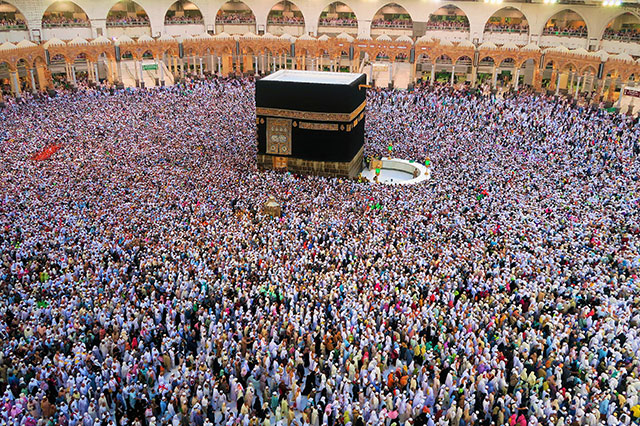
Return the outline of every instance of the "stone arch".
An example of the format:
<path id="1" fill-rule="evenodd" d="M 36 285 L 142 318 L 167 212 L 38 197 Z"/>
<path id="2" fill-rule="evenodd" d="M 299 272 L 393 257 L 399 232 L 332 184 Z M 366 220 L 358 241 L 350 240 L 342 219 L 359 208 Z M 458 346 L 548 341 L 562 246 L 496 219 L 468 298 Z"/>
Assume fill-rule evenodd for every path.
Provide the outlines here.
<path id="1" fill-rule="evenodd" d="M 0 68 L 4 66 L 5 66 L 8 71 L 14 71 L 15 69 L 15 65 L 10 63 L 8 60 L 0 60 Z"/>
<path id="2" fill-rule="evenodd" d="M 64 53 L 60 52 L 56 52 L 55 54 L 51 55 L 50 60 L 50 62 L 62 61 L 66 63 L 70 63 L 72 58 L 68 55 Z"/>
<path id="3" fill-rule="evenodd" d="M 397 3 L 391 2 L 380 7 L 374 15 L 371 24 L 371 28 L 386 28 L 409 29 L 413 28 L 413 19 L 405 7 Z"/>
<path id="4" fill-rule="evenodd" d="M 401 51 L 394 54 L 393 55 L 393 61 L 398 62 L 407 62 L 409 59 L 409 51 Z"/>
<path id="5" fill-rule="evenodd" d="M 13 22 L 13 25 L 8 25 L 9 29 L 11 29 L 15 26 L 17 30 L 24 26 L 24 29 L 28 29 L 27 19 L 17 6 L 10 2 L 4 0 L 0 0 L 0 21 L 4 20 L 8 22 Z"/>
<path id="6" fill-rule="evenodd" d="M 517 63 L 515 58 L 511 56 L 508 56 L 500 58 L 500 62 L 499 62 L 498 66 L 502 66 L 504 64 L 512 64 L 515 69 Z"/>
<path id="7" fill-rule="evenodd" d="M 318 27 L 326 26 L 330 26 L 354 28 L 358 29 L 358 19 L 356 13 L 349 5 L 342 1 L 332 1 L 324 6 L 318 19 Z"/>
<path id="8" fill-rule="evenodd" d="M 242 24 L 245 23 L 249 25 L 256 23 L 256 14 L 246 3 L 240 0 L 237 1 L 233 0 L 229 0 L 222 4 L 216 13 L 215 24 L 231 24 L 238 23 Z"/>
<path id="9" fill-rule="evenodd" d="M 580 74 L 584 74 L 588 72 L 594 74 L 592 75 L 597 75 L 597 70 L 595 66 L 590 64 L 587 64 L 583 66 L 579 71 Z"/>
<path id="10" fill-rule="evenodd" d="M 164 20 L 165 25 L 180 24 L 204 24 L 204 18 L 201 9 L 196 4 L 189 0 L 178 0 L 169 7 L 165 13 Z"/>
<path id="11" fill-rule="evenodd" d="M 448 54 L 442 53 L 434 58 L 433 65 L 433 70 L 436 82 L 439 79 L 443 79 L 449 82 L 451 77 L 451 72 L 454 66 L 453 60 Z"/>
<path id="12" fill-rule="evenodd" d="M 70 27 L 85 27 L 90 26 L 90 20 L 84 9 L 74 2 L 67 0 L 58 0 L 49 5 L 43 14 L 41 19 L 43 28 Z"/>
<path id="13" fill-rule="evenodd" d="M 62 53 L 57 53 L 52 55 L 51 55 L 48 68 L 51 73 L 52 77 L 52 81 L 58 83 L 67 82 L 66 68 L 67 64 L 72 63 L 70 59 Z"/>
<path id="14" fill-rule="evenodd" d="M 564 30 L 570 30 L 568 34 L 570 35 L 573 32 L 577 33 L 576 37 L 581 37 L 586 38 L 588 35 L 589 28 L 586 20 L 582 14 L 575 10 L 567 7 L 556 11 L 550 16 L 545 20 L 543 24 L 542 35 L 557 35 L 554 33 L 558 33 L 561 35 L 566 35 L 561 31 L 554 31 L 555 23 L 551 21 L 554 19 L 560 19 L 563 15 L 570 14 L 574 14 L 578 16 L 582 21 L 573 21 L 571 22 L 583 23 L 584 29 L 577 32 L 577 28 L 566 27 L 568 28 L 558 28 Z"/>
<path id="15" fill-rule="evenodd" d="M 375 61 L 391 61 L 391 59 L 392 55 L 385 49 L 381 49 L 383 50 L 377 50 L 375 54 L 373 56 Z"/>
<path id="16" fill-rule="evenodd" d="M 150 19 L 146 10 L 138 3 L 132 0 L 118 0 L 109 10 L 106 18 L 107 24 L 132 23 L 144 24 L 149 25 Z"/>
<path id="17" fill-rule="evenodd" d="M 286 8 L 289 7 L 292 14 L 295 18 L 298 18 L 302 20 L 297 24 L 305 25 L 306 19 L 302 10 L 297 4 L 290 0 L 280 0 L 271 5 L 267 17 L 267 22 L 268 26 L 270 23 L 269 21 L 274 19 L 277 13 L 276 6 L 282 5 L 284 9 L 282 13 L 287 12 Z M 284 25 L 290 25 L 289 23 Z"/>
<path id="18" fill-rule="evenodd" d="M 36 68 L 39 66 L 46 66 L 46 61 L 43 56 L 37 55 L 33 60 L 31 63 L 32 67 Z"/>
<path id="19" fill-rule="evenodd" d="M 510 30 L 520 33 L 525 31 L 528 35 L 530 31 L 529 20 L 523 11 L 513 6 L 506 6 L 494 12 L 487 20 L 484 27 L 484 32 L 492 31 L 505 32 L 514 32 Z"/>
<path id="20" fill-rule="evenodd" d="M 170 47 L 163 49 L 163 55 L 173 56 L 177 56 L 178 54 L 178 48 L 173 46 L 170 46 Z"/>
<path id="21" fill-rule="evenodd" d="M 560 69 L 561 72 L 569 71 L 571 72 L 576 71 L 579 69 L 578 68 L 573 62 L 569 61 L 568 61 L 561 66 Z"/>
<path id="22" fill-rule="evenodd" d="M 452 3 L 443 5 L 429 15 L 427 23 L 427 30 L 456 30 L 469 31 L 470 27 L 470 22 L 467 15 L 462 8 L 457 5 Z M 451 18 L 452 14 L 456 16 L 452 20 Z M 462 14 L 457 13 L 458 11 Z"/>
<path id="23" fill-rule="evenodd" d="M 544 66 L 543 69 L 557 69 L 558 65 L 558 63 L 552 59 L 548 59 L 544 62 Z"/>
<path id="24" fill-rule="evenodd" d="M 485 63 L 490 62 L 487 60 L 489 60 L 497 65 L 497 62 L 495 57 L 495 52 L 488 52 L 486 53 L 479 53 L 478 60 L 478 64 L 485 62 Z"/>
<path id="25" fill-rule="evenodd" d="M 538 59 L 537 59 L 533 57 L 528 57 L 530 58 L 524 58 L 519 61 L 516 65 L 517 68 L 521 68 L 531 60 L 534 68 L 538 66 L 539 62 Z"/>
<path id="26" fill-rule="evenodd" d="M 556 83 L 553 81 L 554 75 L 557 71 L 557 65 L 559 65 L 555 61 L 550 59 L 544 62 L 544 67 L 540 71 L 540 81 L 542 86 L 550 88 Z"/>
<path id="27" fill-rule="evenodd" d="M 429 53 L 425 51 L 426 52 L 421 52 L 416 54 L 416 62 L 427 63 L 432 63 L 433 61 L 433 59 Z"/>
<path id="28" fill-rule="evenodd" d="M 455 61 L 452 62 L 457 66 L 459 65 L 463 65 L 462 63 L 458 63 L 463 60 L 467 60 L 471 62 L 472 64 L 473 60 L 474 59 L 469 56 L 464 54 L 455 58 Z"/>
<path id="29" fill-rule="evenodd" d="M 91 51 L 87 50 L 80 48 L 81 49 L 74 50 L 70 52 L 69 59 L 73 59 L 72 63 L 73 62 L 79 58 L 85 59 L 90 58 L 93 56 Z"/>
<path id="30" fill-rule="evenodd" d="M 604 24 L 604 27 L 599 30 L 598 35 L 601 39 L 631 41 L 640 41 L 640 17 L 638 14 L 631 11 L 623 11 Z M 629 28 L 626 29 L 622 28 L 613 28 L 618 25 L 622 26 L 630 24 L 618 22 L 621 18 L 627 16 L 632 20 L 637 21 L 633 23 L 636 27 L 634 33 L 636 34 L 630 34 L 630 38 L 625 38 L 623 34 L 620 34 L 620 30 L 626 30 L 623 32 L 628 33 Z"/>
<path id="31" fill-rule="evenodd" d="M 134 46 L 126 46 L 129 48 L 122 49 L 121 52 L 121 58 L 124 60 L 129 60 L 136 59 L 136 53 L 133 47 Z"/>

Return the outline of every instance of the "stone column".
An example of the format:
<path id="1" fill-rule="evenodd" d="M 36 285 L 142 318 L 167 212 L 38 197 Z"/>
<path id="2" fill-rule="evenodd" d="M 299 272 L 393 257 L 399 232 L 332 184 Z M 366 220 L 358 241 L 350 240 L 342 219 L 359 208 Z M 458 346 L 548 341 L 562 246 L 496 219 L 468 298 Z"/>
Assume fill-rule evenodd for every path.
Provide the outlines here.
<path id="1" fill-rule="evenodd" d="M 122 61 L 117 61 L 117 67 L 116 67 L 118 79 L 119 82 L 123 82 L 122 75 Z"/>
<path id="2" fill-rule="evenodd" d="M 75 66 L 76 65 L 72 64 L 70 66 L 72 81 L 74 86 L 77 86 L 76 73 Z"/>
<path id="3" fill-rule="evenodd" d="M 164 72 L 163 61 L 156 61 L 157 65 L 158 63 L 159 71 L 159 80 L 160 86 L 165 86 L 165 79 Z"/>
<path id="4" fill-rule="evenodd" d="M 218 74 L 221 74 L 222 73 L 221 64 L 221 59 L 222 58 L 218 57 Z"/>
<path id="5" fill-rule="evenodd" d="M 32 93 L 36 93 L 36 84 L 35 79 L 34 72 L 33 68 L 29 68 L 30 80 L 31 89 Z"/>
<path id="6" fill-rule="evenodd" d="M 515 73 L 515 80 L 512 85 L 515 91 L 517 91 L 519 87 L 519 80 L 520 68 L 516 68 Z"/>
<path id="7" fill-rule="evenodd" d="M 616 103 L 616 108 L 620 108 L 623 96 L 624 91 L 626 86 L 626 82 L 624 82 L 621 87 L 620 94 Z"/>
<path id="8" fill-rule="evenodd" d="M 434 61 L 431 65 L 430 86 L 435 84 L 435 78 L 436 64 Z"/>
<path id="9" fill-rule="evenodd" d="M 575 92 L 575 96 L 577 97 L 579 93 L 580 89 L 580 85 L 583 78 L 582 76 L 579 76 L 577 82 Z"/>
<path id="10" fill-rule="evenodd" d="M 497 67 L 495 64 L 493 65 L 492 76 L 491 86 L 494 90 L 496 88 L 497 84 Z"/>
<path id="11" fill-rule="evenodd" d="M 20 98 L 21 96 L 21 91 L 19 83 L 18 75 L 17 70 L 15 71 L 10 71 L 11 83 L 11 90 L 15 98 Z"/>
<path id="12" fill-rule="evenodd" d="M 477 85 L 477 67 L 472 65 L 472 72 L 471 83 L 471 87 L 476 87 Z"/>
<path id="13" fill-rule="evenodd" d="M 96 84 L 99 84 L 100 80 L 99 75 L 99 71 L 97 62 L 93 64 L 95 76 L 95 80 Z"/>
<path id="14" fill-rule="evenodd" d="M 455 64 L 452 64 L 451 72 L 451 76 L 450 83 L 452 86 L 455 82 Z"/>
<path id="15" fill-rule="evenodd" d="M 46 89 L 49 85 L 49 82 L 47 78 L 47 71 L 44 65 L 37 65 L 37 70 L 36 68 L 37 73 L 38 83 L 41 91 Z"/>
<path id="16" fill-rule="evenodd" d="M 203 61 L 202 57 L 199 57 L 200 74 L 200 77 L 203 78 L 204 78 L 203 65 Z"/>
<path id="17" fill-rule="evenodd" d="M 556 96 L 559 95 L 560 85 L 561 73 L 559 72 L 557 72 L 557 79 L 556 83 L 555 94 Z"/>
<path id="18" fill-rule="evenodd" d="M 134 59 L 133 63 L 134 65 L 135 77 L 135 81 L 136 87 L 140 87 L 141 85 L 141 75 L 139 75 L 139 69 L 141 73 L 141 67 L 138 62 L 138 61 Z"/>
<path id="19" fill-rule="evenodd" d="M 534 69 L 532 83 L 533 86 L 535 91 L 541 91 L 542 89 L 542 74 L 537 66 Z"/>
<path id="20" fill-rule="evenodd" d="M 410 77 L 410 81 L 412 84 L 415 83 L 416 79 L 417 66 L 417 62 L 415 59 L 411 66 Z"/>
<path id="21" fill-rule="evenodd" d="M 574 81 L 575 73 L 574 71 L 570 71 L 570 77 L 567 89 L 567 93 L 570 94 L 572 90 L 572 88 Z"/>
<path id="22" fill-rule="evenodd" d="M 613 102 L 613 100 L 615 92 L 615 88 L 617 83 L 618 77 L 617 75 L 613 75 L 610 79 L 609 88 L 607 96 L 607 100 L 610 102 Z"/>
<path id="23" fill-rule="evenodd" d="M 556 86 L 557 74 L 558 74 L 556 69 L 552 69 L 552 75 L 551 73 L 550 83 L 548 89 L 551 90 L 555 90 Z"/>

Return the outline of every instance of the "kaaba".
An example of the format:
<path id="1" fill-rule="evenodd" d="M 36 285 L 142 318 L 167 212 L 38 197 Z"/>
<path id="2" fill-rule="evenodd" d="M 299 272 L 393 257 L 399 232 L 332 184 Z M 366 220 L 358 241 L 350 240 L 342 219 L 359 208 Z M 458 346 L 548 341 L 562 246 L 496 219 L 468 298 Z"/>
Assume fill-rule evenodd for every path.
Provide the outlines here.
<path id="1" fill-rule="evenodd" d="M 354 178 L 362 171 L 366 97 L 366 90 L 361 86 L 366 84 L 366 74 L 323 72 L 292 70 L 281 70 L 256 81 L 257 164 L 260 169 L 288 170 L 294 173 Z"/>

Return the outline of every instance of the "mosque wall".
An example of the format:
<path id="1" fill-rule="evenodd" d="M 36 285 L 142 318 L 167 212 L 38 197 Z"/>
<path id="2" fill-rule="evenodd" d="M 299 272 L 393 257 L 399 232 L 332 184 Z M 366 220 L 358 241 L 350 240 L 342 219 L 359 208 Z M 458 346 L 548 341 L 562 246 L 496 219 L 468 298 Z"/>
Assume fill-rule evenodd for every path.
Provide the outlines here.
<path id="1" fill-rule="evenodd" d="M 481 2 L 453 1 L 440 2 L 417 0 L 400 0 L 393 2 L 405 8 L 414 23 L 422 23 L 428 21 L 430 15 L 445 5 L 454 5 L 463 11 L 469 21 L 470 27 L 466 35 L 466 40 L 484 42 L 486 35 L 484 28 L 489 18 L 503 8 L 513 8 L 524 15 L 529 25 L 529 34 L 519 42 L 545 42 L 553 45 L 562 43 L 570 47 L 589 47 L 589 43 L 600 41 L 606 27 L 611 20 L 626 12 L 639 16 L 635 8 L 625 7 L 606 8 L 599 6 L 555 4 L 511 3 L 494 4 Z M 78 0 L 73 2 L 85 12 L 90 22 L 91 35 L 55 30 L 42 35 L 43 37 L 72 38 L 79 36 L 88 38 L 97 37 L 99 33 L 106 34 L 106 17 L 117 2 L 102 0 Z M 556 40 L 542 36 L 542 31 L 548 20 L 558 13 L 565 10 L 573 11 L 583 19 L 588 29 L 588 37 L 576 41 L 566 37 Z M 165 14 L 174 3 L 174 0 L 140 0 L 136 2 L 149 15 L 150 35 L 175 34 L 175 25 L 165 25 Z M 345 0 L 344 2 L 356 15 L 358 22 L 358 35 L 371 36 L 371 23 L 376 13 L 390 2 L 383 0 Z M 53 3 L 49 0 L 11 0 L 10 4 L 16 7 L 25 17 L 31 34 L 36 30 L 42 30 L 42 18 L 45 12 Z M 304 33 L 314 35 L 318 34 L 318 23 L 321 12 L 333 1 L 327 0 L 297 0 L 293 2 L 300 10 L 304 18 Z M 222 0 L 196 0 L 192 2 L 198 7 L 204 18 L 204 28 L 215 29 L 217 13 L 226 2 Z M 257 28 L 266 29 L 268 14 L 279 1 L 246 0 L 244 2 L 254 14 Z M 495 37 L 491 41 L 498 43 L 503 40 Z M 0 34 L 6 40 L 8 36 Z"/>

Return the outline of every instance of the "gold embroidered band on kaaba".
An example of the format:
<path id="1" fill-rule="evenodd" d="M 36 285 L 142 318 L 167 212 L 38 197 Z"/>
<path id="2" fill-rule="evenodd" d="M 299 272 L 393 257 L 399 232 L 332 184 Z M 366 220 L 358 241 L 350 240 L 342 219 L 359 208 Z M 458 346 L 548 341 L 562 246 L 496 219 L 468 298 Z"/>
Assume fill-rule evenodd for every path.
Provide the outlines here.
<path id="1" fill-rule="evenodd" d="M 258 115 L 293 119 L 314 121 L 337 122 L 351 122 L 363 111 L 366 106 L 366 102 L 364 102 L 351 113 L 332 113 L 314 112 L 293 110 L 261 107 L 256 107 L 256 114 Z"/>

